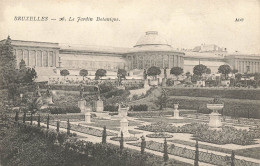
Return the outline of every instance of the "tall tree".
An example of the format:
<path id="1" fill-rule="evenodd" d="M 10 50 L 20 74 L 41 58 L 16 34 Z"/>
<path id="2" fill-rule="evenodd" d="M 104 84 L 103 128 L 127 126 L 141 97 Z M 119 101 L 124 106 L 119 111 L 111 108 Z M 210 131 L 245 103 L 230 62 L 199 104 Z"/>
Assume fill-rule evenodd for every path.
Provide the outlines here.
<path id="1" fill-rule="evenodd" d="M 23 123 L 25 123 L 26 119 L 26 112 L 24 111 L 23 119 Z"/>
<path id="2" fill-rule="evenodd" d="M 170 74 L 171 74 L 175 75 L 177 78 L 178 81 L 178 76 L 183 73 L 183 69 L 180 67 L 173 67 L 172 69 L 171 67 Z"/>
<path id="3" fill-rule="evenodd" d="M 199 166 L 199 153 L 198 144 L 198 140 L 196 140 L 195 149 L 195 155 L 194 166 Z"/>
<path id="4" fill-rule="evenodd" d="M 79 73 L 79 75 L 83 77 L 83 81 L 84 79 L 88 74 L 88 70 L 84 69 L 81 69 Z"/>
<path id="5" fill-rule="evenodd" d="M 65 77 L 63 78 L 66 79 L 64 78 L 70 74 L 68 70 L 66 69 L 64 69 L 60 71 L 60 75 Z"/>
<path id="6" fill-rule="evenodd" d="M 47 129 L 49 129 L 49 123 L 50 117 L 49 119 L 49 115 L 48 113 L 47 120 Z"/>
<path id="7" fill-rule="evenodd" d="M 106 126 L 104 126 L 102 136 L 102 144 L 106 144 L 106 139 L 107 135 L 106 130 Z"/>
<path id="8" fill-rule="evenodd" d="M 233 150 L 232 149 L 231 160 L 231 166 L 235 166 L 235 154 Z"/>
<path id="9" fill-rule="evenodd" d="M 0 86 L 6 86 L 10 85 L 10 84 L 15 82 L 17 78 L 15 72 L 16 74 L 16 58 L 13 52 L 13 47 L 11 44 L 11 39 L 9 35 L 6 40 L 4 42 L 0 47 Z"/>
<path id="10" fill-rule="evenodd" d="M 211 69 L 209 68 L 206 69 L 206 74 L 211 74 Z"/>
<path id="11" fill-rule="evenodd" d="M 124 138 L 122 130 L 121 133 L 120 142 L 119 140 L 120 144 L 120 154 L 122 154 L 124 146 Z"/>
<path id="12" fill-rule="evenodd" d="M 118 69 L 117 74 L 119 85 L 121 85 L 122 79 L 125 79 L 127 74 L 127 71 L 124 69 Z"/>
<path id="13" fill-rule="evenodd" d="M 67 135 L 69 136 L 70 135 L 70 131 L 71 127 L 69 119 L 67 121 Z"/>
<path id="14" fill-rule="evenodd" d="M 143 135 L 141 138 L 141 154 L 143 155 L 146 147 L 146 143 L 145 138 Z"/>
<path id="15" fill-rule="evenodd" d="M 168 147 L 167 142 L 165 137 L 164 144 L 164 155 L 163 153 L 164 162 L 167 162 L 169 158 L 168 153 Z"/>
<path id="16" fill-rule="evenodd" d="M 230 72 L 231 74 L 231 67 L 228 65 L 221 65 L 220 67 L 219 65 L 218 72 L 225 75 L 225 79 L 227 79 L 227 76 Z"/>
<path id="17" fill-rule="evenodd" d="M 161 74 L 161 71 L 159 67 L 153 66 L 151 67 L 147 70 L 147 75 L 150 76 L 152 76 L 155 80 L 157 77 L 157 76 Z"/>
<path id="18" fill-rule="evenodd" d="M 40 127 L 40 121 L 41 123 L 40 117 L 40 113 L 38 116 L 38 127 Z"/>
<path id="19" fill-rule="evenodd" d="M 207 68 L 208 67 L 202 64 L 198 65 L 197 65 L 193 68 L 193 72 L 196 76 L 197 75 L 201 77 L 202 75 L 202 74 L 206 73 Z"/>

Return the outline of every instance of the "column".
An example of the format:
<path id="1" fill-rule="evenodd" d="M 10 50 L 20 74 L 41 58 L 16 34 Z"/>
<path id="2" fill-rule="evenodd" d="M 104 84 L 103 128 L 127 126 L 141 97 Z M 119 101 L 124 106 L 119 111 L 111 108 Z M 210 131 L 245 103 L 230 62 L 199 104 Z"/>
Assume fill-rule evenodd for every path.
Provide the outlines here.
<path id="1" fill-rule="evenodd" d="M 35 66 L 37 66 L 37 51 L 39 50 L 35 50 Z"/>
<path id="2" fill-rule="evenodd" d="M 133 55 L 131 55 L 131 69 L 133 69 Z"/>
<path id="3" fill-rule="evenodd" d="M 47 51 L 47 67 L 51 66 L 49 64 L 49 51 Z"/>
<path id="4" fill-rule="evenodd" d="M 162 58 L 163 68 L 165 68 L 164 59 L 164 55 L 162 55 Z"/>
<path id="5" fill-rule="evenodd" d="M 28 66 L 32 65 L 30 63 L 30 50 L 28 50 Z"/>

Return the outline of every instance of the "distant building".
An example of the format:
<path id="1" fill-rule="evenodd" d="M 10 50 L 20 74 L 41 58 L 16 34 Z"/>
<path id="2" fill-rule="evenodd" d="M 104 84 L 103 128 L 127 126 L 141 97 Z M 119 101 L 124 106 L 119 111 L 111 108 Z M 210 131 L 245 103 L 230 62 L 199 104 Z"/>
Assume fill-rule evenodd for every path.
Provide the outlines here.
<path id="1" fill-rule="evenodd" d="M 143 70 L 153 66 L 161 67 L 161 69 L 168 68 L 167 72 L 168 74 L 171 67 L 180 67 L 184 69 L 184 72 L 193 72 L 193 67 L 199 64 L 203 64 L 210 68 L 212 73 L 217 73 L 219 66 L 225 64 L 231 65 L 232 69 L 236 69 L 241 73 L 253 73 L 260 72 L 260 56 L 250 55 L 233 54 L 229 55 L 226 48 L 222 48 L 215 45 L 210 45 L 202 44 L 190 50 L 182 49 L 175 50 L 156 31 L 149 31 L 137 41 L 136 45 L 131 48 L 106 47 L 98 46 L 66 45 L 62 45 L 58 43 L 44 42 L 12 40 L 12 44 L 14 48 L 14 53 L 16 56 L 18 66 L 22 58 L 28 67 L 32 67 L 36 69 L 40 80 L 47 80 L 51 76 L 59 76 L 59 71 L 62 69 L 67 69 L 70 71 L 70 75 L 79 75 L 79 70 L 84 69 L 88 70 L 90 76 L 94 76 L 96 70 L 101 68 L 107 70 L 107 76 L 116 77 L 116 73 L 118 69 L 125 69 L 132 75 L 141 75 Z M 4 44 L 5 40 L 1 40 L 0 44 Z"/>

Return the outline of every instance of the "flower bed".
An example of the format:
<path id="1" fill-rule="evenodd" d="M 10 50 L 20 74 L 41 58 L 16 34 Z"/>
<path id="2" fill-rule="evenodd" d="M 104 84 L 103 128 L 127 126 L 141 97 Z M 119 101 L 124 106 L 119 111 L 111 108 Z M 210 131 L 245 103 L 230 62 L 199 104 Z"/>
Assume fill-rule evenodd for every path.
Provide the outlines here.
<path id="1" fill-rule="evenodd" d="M 230 160 L 229 156 L 222 156 L 211 153 L 201 152 L 199 152 L 199 161 L 216 165 L 226 166 L 230 165 Z M 195 150 L 193 150 L 176 146 L 172 144 L 169 144 L 167 149 L 169 154 L 186 158 L 194 160 L 195 158 Z M 146 148 L 152 150 L 156 151 L 163 152 L 164 148 L 164 144 L 162 143 L 157 142 L 153 141 L 147 141 L 146 144 Z M 237 159 L 235 159 L 235 165 L 239 165 L 254 166 L 258 166 L 258 164 L 253 162 Z M 128 144 L 136 146 L 141 147 L 141 143 L 139 142 L 137 143 L 126 143 Z"/>
<path id="2" fill-rule="evenodd" d="M 136 137 L 125 137 L 123 138 L 125 142 L 134 141 L 136 141 L 140 139 Z M 121 139 L 121 137 L 113 137 L 109 139 L 116 141 L 120 141 Z"/>
<path id="3" fill-rule="evenodd" d="M 194 123 L 188 124 L 184 124 L 186 125 L 176 127 L 163 122 L 159 122 L 157 123 L 138 127 L 138 129 L 153 132 L 160 132 L 181 133 L 190 133 L 200 141 L 212 143 L 217 144 L 232 144 L 230 143 L 241 145 L 247 145 L 254 144 L 254 139 L 259 138 L 260 138 L 260 132 L 255 132 L 244 130 L 237 130 L 236 128 L 232 127 L 224 126 L 221 131 L 213 130 L 209 128 L 207 124 Z"/>
<path id="4" fill-rule="evenodd" d="M 153 138 L 171 138 L 174 136 L 164 133 L 154 133 L 152 134 L 147 134 L 146 137 Z"/>

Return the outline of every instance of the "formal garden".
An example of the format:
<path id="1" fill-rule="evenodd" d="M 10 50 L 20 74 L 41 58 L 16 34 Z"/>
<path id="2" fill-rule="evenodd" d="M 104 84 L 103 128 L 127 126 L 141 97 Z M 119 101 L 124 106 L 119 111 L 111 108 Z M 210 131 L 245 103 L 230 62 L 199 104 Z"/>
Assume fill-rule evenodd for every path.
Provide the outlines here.
<path id="1" fill-rule="evenodd" d="M 64 80 L 56 80 L 52 79 L 47 82 L 36 82 L 37 74 L 33 69 L 26 67 L 23 59 L 19 64 L 19 69 L 15 69 L 10 43 L 7 42 L 1 53 L 7 57 L 3 59 L 7 66 L 1 61 L 0 71 L 4 79 L 0 81 L 1 85 L 0 94 L 0 164 L 5 166 L 18 165 L 76 165 L 91 165 L 95 166 L 110 165 L 142 166 L 159 165 L 172 165 L 187 166 L 191 165 L 256 166 L 260 164 L 260 110 L 258 80 L 257 73 L 252 84 L 247 83 L 248 87 L 238 87 L 238 77 L 232 78 L 237 80 L 233 83 L 233 87 L 216 87 L 221 84 L 215 78 L 212 84 L 217 84 L 214 88 L 210 86 L 206 87 L 195 86 L 196 79 L 205 79 L 206 66 L 194 67 L 194 74 L 191 79 L 187 76 L 193 83 L 182 82 L 175 86 L 165 72 L 161 83 L 157 77 L 161 72 L 160 68 L 153 66 L 144 73 L 144 79 L 126 79 L 126 71 L 122 69 L 118 70 L 118 79 L 102 79 L 106 74 L 105 69 L 97 69 L 94 79 L 87 79 L 88 70 L 80 71 L 83 80 L 70 80 L 65 78 L 70 74 L 67 69 L 59 71 Z M 221 78 L 227 79 L 231 69 L 222 66 L 218 69 L 222 74 Z M 171 69 L 170 74 L 175 75 L 179 83 L 179 77 L 184 71 L 178 67 Z M 148 87 L 145 93 L 135 94 L 136 90 L 142 90 Z"/>

